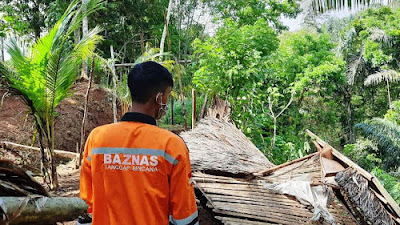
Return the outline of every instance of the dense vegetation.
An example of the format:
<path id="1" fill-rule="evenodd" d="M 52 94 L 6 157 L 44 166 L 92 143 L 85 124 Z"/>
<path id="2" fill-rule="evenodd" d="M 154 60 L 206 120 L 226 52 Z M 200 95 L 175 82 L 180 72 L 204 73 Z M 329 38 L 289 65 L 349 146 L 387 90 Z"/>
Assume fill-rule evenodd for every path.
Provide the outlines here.
<path id="1" fill-rule="evenodd" d="M 89 27 L 101 26 L 102 30 L 94 30 L 102 36 L 103 41 L 99 42 L 94 54 L 77 52 L 75 66 L 90 57 L 94 62 L 94 80 L 101 85 L 114 90 L 124 111 L 128 109 L 130 100 L 126 85 L 126 74 L 130 67 L 114 67 L 115 64 L 153 60 L 161 62 L 174 73 L 176 84 L 172 94 L 170 111 L 160 122 L 161 127 L 188 128 L 191 124 L 191 91 L 194 87 L 197 92 L 197 114 L 200 119 L 206 105 L 216 96 L 229 100 L 232 107 L 232 120 L 276 165 L 306 155 L 311 151 L 304 129 L 310 129 L 339 149 L 366 169 L 373 172 L 385 185 L 396 200 L 400 203 L 400 101 L 399 97 L 400 63 L 400 10 L 395 6 L 375 6 L 343 19 L 332 19 L 322 25 L 312 21 L 316 14 L 309 15 L 302 29 L 290 33 L 281 21 L 281 16 L 294 17 L 301 11 L 298 1 L 260 1 L 256 0 L 222 1 L 206 0 L 201 2 L 192 0 L 174 1 L 170 18 L 167 11 L 170 1 L 165 0 L 147 1 L 108 1 L 88 16 Z M 40 46 L 46 38 L 52 40 L 68 6 L 64 1 L 16 1 L 8 0 L 0 3 L 0 35 L 2 43 L 14 39 L 9 52 L 12 58 L 4 63 L 4 68 L 17 72 L 19 78 L 14 78 L 2 72 L 2 89 L 11 86 L 23 90 L 24 83 L 18 83 L 19 79 L 33 79 L 37 82 L 44 79 L 42 83 L 51 84 L 44 74 L 58 74 L 48 72 L 47 55 L 42 62 L 16 55 L 19 45 L 32 46 L 30 52 L 46 56 L 46 50 Z M 80 40 L 87 40 L 78 25 L 63 35 L 63 43 L 69 51 L 79 46 Z M 57 90 L 53 90 L 56 97 L 55 104 L 45 110 L 51 116 L 58 101 L 64 96 L 72 83 L 80 77 L 80 72 L 71 77 L 62 72 L 68 81 Z M 41 100 L 36 94 L 44 92 L 39 88 L 26 93 L 28 100 Z M 38 67 L 27 68 L 18 64 L 24 60 Z M 115 61 L 111 60 L 111 45 L 115 53 Z M 33 104 L 33 109 L 40 107 L 43 101 Z M 2 44 L 2 53 L 7 49 L 7 44 Z M 160 47 L 162 36 L 167 41 Z M 47 118 L 36 113 L 34 118 Z M 42 131 L 44 137 L 52 131 Z M 100 40 L 96 37 L 92 46 Z M 28 76 L 31 70 L 36 76 Z M 167 32 L 163 32 L 165 25 Z"/>

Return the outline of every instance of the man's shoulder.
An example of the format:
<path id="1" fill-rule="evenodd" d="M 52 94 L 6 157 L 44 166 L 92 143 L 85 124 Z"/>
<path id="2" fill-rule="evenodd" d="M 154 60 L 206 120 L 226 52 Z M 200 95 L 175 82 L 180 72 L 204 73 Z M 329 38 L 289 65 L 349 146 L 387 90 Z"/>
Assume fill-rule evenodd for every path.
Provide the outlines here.
<path id="1" fill-rule="evenodd" d="M 117 123 L 110 123 L 112 124 L 107 124 L 98 126 L 93 129 L 90 133 L 91 136 L 96 135 L 96 136 L 102 133 L 111 131 L 115 131 L 115 130 Z"/>
<path id="2" fill-rule="evenodd" d="M 160 137 L 170 140 L 175 141 L 179 141 L 179 140 L 183 141 L 179 136 L 172 132 L 166 129 L 154 126 L 155 128 L 152 129 L 156 129 L 157 133 L 161 136 Z"/>

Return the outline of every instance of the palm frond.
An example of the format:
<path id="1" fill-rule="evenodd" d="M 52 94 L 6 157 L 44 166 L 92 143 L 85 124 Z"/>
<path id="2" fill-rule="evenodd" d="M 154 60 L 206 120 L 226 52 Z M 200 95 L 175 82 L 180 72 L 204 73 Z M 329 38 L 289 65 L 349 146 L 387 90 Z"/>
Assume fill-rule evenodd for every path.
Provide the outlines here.
<path id="1" fill-rule="evenodd" d="M 400 127 L 396 124 L 388 120 L 379 118 L 375 118 L 371 120 L 364 123 L 359 123 L 354 126 L 362 131 L 363 136 L 373 141 L 377 144 L 381 154 L 386 156 L 385 159 L 386 168 L 387 167 L 399 166 L 400 148 Z"/>
<path id="2" fill-rule="evenodd" d="M 364 84 L 366 86 L 375 85 L 380 83 L 383 81 L 393 82 L 397 82 L 400 81 L 400 73 L 394 70 L 384 70 L 370 75 L 365 79 Z"/>
<path id="3" fill-rule="evenodd" d="M 357 77 L 357 76 L 363 68 L 365 64 L 365 62 L 362 53 L 359 53 L 359 55 L 353 56 L 351 60 L 349 62 L 347 68 L 346 77 L 347 75 L 347 80 L 348 84 L 353 85 Z"/>
<path id="4" fill-rule="evenodd" d="M 377 28 L 376 28 L 371 31 L 370 32 L 369 39 L 373 41 L 385 43 L 389 45 L 391 44 L 392 38 L 391 36 L 387 35 L 385 31 L 381 29 Z"/>

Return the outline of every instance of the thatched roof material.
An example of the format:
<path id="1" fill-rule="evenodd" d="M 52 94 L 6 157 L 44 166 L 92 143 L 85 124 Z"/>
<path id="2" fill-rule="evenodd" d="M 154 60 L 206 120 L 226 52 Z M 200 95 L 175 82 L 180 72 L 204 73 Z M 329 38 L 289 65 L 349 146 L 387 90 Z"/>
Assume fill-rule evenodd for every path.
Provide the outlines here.
<path id="1" fill-rule="evenodd" d="M 181 136 L 187 144 L 189 151 L 193 170 L 202 171 L 210 171 L 235 174 L 248 174 L 272 167 L 274 166 L 250 140 L 238 129 L 233 124 L 226 121 L 208 117 L 200 121 L 196 128 L 192 131 L 184 132 Z"/>
<path id="2" fill-rule="evenodd" d="M 368 180 L 361 175 L 353 168 L 349 168 L 344 171 L 338 173 L 335 177 L 335 179 L 340 186 L 344 191 L 353 203 L 361 210 L 365 220 L 370 222 L 375 225 L 394 225 L 395 223 L 391 216 L 385 208 L 377 197 L 369 187 Z"/>

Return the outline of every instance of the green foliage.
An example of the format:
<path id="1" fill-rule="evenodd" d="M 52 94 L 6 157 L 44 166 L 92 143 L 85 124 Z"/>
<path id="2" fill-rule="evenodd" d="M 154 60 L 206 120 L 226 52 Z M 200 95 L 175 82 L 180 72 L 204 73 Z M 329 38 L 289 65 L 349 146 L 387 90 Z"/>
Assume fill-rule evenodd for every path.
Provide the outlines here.
<path id="1" fill-rule="evenodd" d="M 222 91 L 224 97 L 228 96 L 233 99 L 245 97 L 239 95 L 246 95 L 250 93 L 247 90 L 263 84 L 256 81 L 262 81 L 264 76 L 262 65 L 266 58 L 278 47 L 278 40 L 275 32 L 269 27 L 267 22 L 261 19 L 253 25 L 247 25 L 239 27 L 232 21 L 227 20 L 224 27 L 220 29 L 214 37 L 203 42 L 199 40 L 194 41 L 195 56 L 192 59 L 200 58 L 197 64 L 197 69 L 194 74 L 193 82 L 199 90 L 206 92 L 221 94 Z"/>
<path id="2" fill-rule="evenodd" d="M 365 137 L 373 141 L 377 144 L 379 151 L 377 152 L 377 156 L 382 159 L 384 166 L 385 170 L 391 169 L 395 169 L 399 167 L 400 151 L 400 126 L 395 123 L 385 119 L 378 118 L 374 118 L 370 120 L 363 123 L 356 124 L 356 127 L 359 128 L 363 135 Z"/>
<path id="3" fill-rule="evenodd" d="M 377 167 L 378 168 L 375 168 L 371 171 L 379 180 L 397 203 L 400 204 L 400 181 L 399 177 L 394 176 L 381 169 Z"/>
<path id="4" fill-rule="evenodd" d="M 231 19 L 236 22 L 240 26 L 247 24 L 251 25 L 261 19 L 265 20 L 273 24 L 274 28 L 279 29 L 287 29 L 280 20 L 280 16 L 283 15 L 290 17 L 295 17 L 300 11 L 298 1 L 292 0 L 277 1 L 273 0 L 267 1 L 251 0 L 219 1 L 209 0 L 204 1 L 207 3 L 213 11 L 216 17 L 222 20 Z"/>
<path id="5" fill-rule="evenodd" d="M 338 107 L 337 92 L 339 86 L 345 82 L 344 72 L 346 67 L 344 61 L 333 52 L 335 46 L 330 40 L 329 35 L 313 33 L 305 30 L 294 33 L 285 33 L 278 38 L 277 33 L 269 27 L 265 20 L 261 19 L 252 24 L 240 26 L 231 20 L 226 20 L 224 26 L 220 28 L 215 36 L 202 42 L 198 40 L 194 42 L 196 68 L 193 78 L 193 82 L 197 89 L 207 93 L 211 96 L 218 95 L 229 100 L 232 106 L 232 117 L 235 122 L 253 142 L 267 154 L 271 160 L 278 164 L 305 154 L 303 143 L 306 139 L 298 135 L 305 129 L 304 124 L 315 124 L 319 127 L 332 127 L 332 129 L 340 129 L 335 125 L 341 116 L 333 109 Z M 296 93 L 293 102 L 297 109 L 288 108 L 278 120 L 278 132 L 275 148 L 267 150 L 270 146 L 273 127 L 273 122 L 269 105 L 273 106 L 273 111 L 277 114 L 289 103 L 292 93 Z M 318 108 L 313 107 L 318 104 Z M 322 108 L 326 110 L 318 110 Z"/>
<path id="6" fill-rule="evenodd" d="M 360 166 L 366 170 L 368 171 L 372 171 L 375 167 L 382 165 L 382 159 L 380 159 L 377 155 L 379 151 L 377 146 L 375 143 L 368 139 L 358 139 L 356 143 L 354 144 L 349 144 L 345 145 L 343 151 L 345 155 L 349 157 Z"/>
<path id="7" fill-rule="evenodd" d="M 48 10 L 52 1 L 52 0 L 31 1 L 27 0 L 13 1 L 15 0 L 4 0 L 0 2 L 0 12 L 6 13 L 6 21 L 9 22 L 9 28 L 15 32 L 21 35 L 28 35 L 33 33 L 35 38 L 38 39 L 44 28 L 46 24 L 45 21 L 46 16 L 45 14 Z"/>
<path id="8" fill-rule="evenodd" d="M 384 118 L 397 124 L 398 125 L 400 125 L 400 101 L 394 101 L 392 104 L 392 108 L 388 110 L 386 114 L 385 113 Z"/>
<path id="9" fill-rule="evenodd" d="M 54 118 L 56 114 L 55 110 L 58 104 L 69 94 L 69 90 L 75 80 L 83 61 L 87 59 L 92 55 L 97 43 L 103 39 L 98 34 L 101 30 L 96 27 L 83 36 L 79 43 L 74 46 L 69 39 L 74 30 L 78 29 L 83 17 L 98 9 L 101 1 L 93 0 L 89 1 L 86 6 L 80 5 L 78 0 L 72 2 L 62 17 L 50 31 L 29 48 L 29 53 L 25 55 L 14 39 L 8 49 L 10 57 L 9 66 L 2 64 L 2 71 L 13 88 L 17 89 L 25 99 L 35 120 L 42 150 L 45 148 L 42 141 L 45 138 L 49 150 L 53 155 L 54 145 Z M 55 169 L 51 171 L 51 179 L 55 178 Z M 51 185 L 57 185 L 55 179 L 51 181 Z M 84 6 L 87 10 L 83 11 Z"/>

